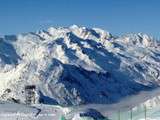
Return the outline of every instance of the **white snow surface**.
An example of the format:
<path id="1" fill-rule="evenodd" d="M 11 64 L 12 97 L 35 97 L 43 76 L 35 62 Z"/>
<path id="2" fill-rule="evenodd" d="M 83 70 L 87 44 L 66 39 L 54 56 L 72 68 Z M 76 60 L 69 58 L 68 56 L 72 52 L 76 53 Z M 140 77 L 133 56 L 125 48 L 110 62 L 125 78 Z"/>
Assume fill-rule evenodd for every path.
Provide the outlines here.
<path id="1" fill-rule="evenodd" d="M 130 34 L 118 37 L 114 37 L 108 32 L 98 28 L 88 28 L 74 25 L 70 27 L 60 27 L 58 28 L 52 27 L 47 30 L 41 30 L 39 31 L 16 35 L 9 35 L 1 36 L 0 41 L 0 100 L 7 101 L 13 98 L 23 103 L 25 102 L 24 91 L 24 87 L 27 85 L 36 85 L 38 94 L 40 98 L 43 98 L 44 102 L 48 104 L 73 105 L 88 104 L 88 103 L 93 104 L 116 103 L 123 98 L 137 93 L 141 91 L 146 91 L 157 88 L 160 83 L 160 46 L 159 42 L 155 40 L 151 37 L 145 34 L 140 33 L 136 34 Z M 11 92 L 6 92 L 7 88 L 11 90 Z"/>

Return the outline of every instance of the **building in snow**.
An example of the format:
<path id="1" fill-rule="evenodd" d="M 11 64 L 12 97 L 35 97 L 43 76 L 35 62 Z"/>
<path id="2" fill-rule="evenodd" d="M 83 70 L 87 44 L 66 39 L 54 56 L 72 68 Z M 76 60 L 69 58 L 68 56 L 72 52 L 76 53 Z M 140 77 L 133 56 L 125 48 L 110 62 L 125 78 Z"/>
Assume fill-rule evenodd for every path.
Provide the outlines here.
<path id="1" fill-rule="evenodd" d="M 36 100 L 36 86 L 34 85 L 28 85 L 26 86 L 25 87 L 25 103 L 30 105 L 31 104 L 35 104 Z"/>

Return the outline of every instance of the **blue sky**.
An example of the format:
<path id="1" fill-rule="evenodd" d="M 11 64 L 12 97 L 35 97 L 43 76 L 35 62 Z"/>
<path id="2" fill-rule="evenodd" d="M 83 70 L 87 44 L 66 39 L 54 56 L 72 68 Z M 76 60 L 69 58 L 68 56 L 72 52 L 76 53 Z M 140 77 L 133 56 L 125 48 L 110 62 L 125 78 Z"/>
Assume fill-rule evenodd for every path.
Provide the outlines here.
<path id="1" fill-rule="evenodd" d="M 50 26 L 69 26 L 75 24 L 90 27 L 99 27 L 109 31 L 114 34 L 119 35 L 127 33 L 136 32 L 143 32 L 156 37 L 160 38 L 160 0 L 0 0 L 0 34 L 17 34 L 17 33 L 33 31 L 40 29 L 45 29 Z"/>

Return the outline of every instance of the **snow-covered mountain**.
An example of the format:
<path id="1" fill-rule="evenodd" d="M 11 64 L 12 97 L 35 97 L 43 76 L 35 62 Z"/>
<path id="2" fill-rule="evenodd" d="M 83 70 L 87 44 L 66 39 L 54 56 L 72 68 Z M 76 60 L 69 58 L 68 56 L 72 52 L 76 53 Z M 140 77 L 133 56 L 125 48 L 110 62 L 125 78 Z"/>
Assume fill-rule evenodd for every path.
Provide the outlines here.
<path id="1" fill-rule="evenodd" d="M 24 89 L 26 85 L 35 85 L 37 88 L 37 98 L 43 99 L 43 103 L 66 105 L 75 105 L 91 103 L 113 103 L 118 101 L 127 96 L 135 94 L 143 90 L 149 90 L 158 87 L 160 83 L 160 43 L 147 35 L 142 33 L 136 34 L 130 34 L 119 37 L 115 37 L 108 32 L 107 32 L 98 28 L 89 29 L 91 28 L 79 27 L 75 25 L 67 28 L 62 27 L 56 28 L 52 27 L 47 30 L 43 30 L 36 32 L 24 33 L 26 34 L 0 36 L 0 100 L 9 100 L 13 99 L 21 102 L 25 102 L 25 98 Z"/>

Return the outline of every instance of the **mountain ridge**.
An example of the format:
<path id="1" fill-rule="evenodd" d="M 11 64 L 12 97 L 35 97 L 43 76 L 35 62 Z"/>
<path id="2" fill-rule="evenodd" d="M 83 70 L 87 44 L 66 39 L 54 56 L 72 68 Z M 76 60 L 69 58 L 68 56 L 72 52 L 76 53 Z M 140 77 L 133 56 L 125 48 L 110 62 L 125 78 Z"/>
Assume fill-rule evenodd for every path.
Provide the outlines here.
<path id="1" fill-rule="evenodd" d="M 61 27 L 57 28 L 51 27 L 47 30 L 43 30 L 23 34 L 7 36 L 2 36 L 0 40 L 0 95 L 2 100 L 10 100 L 11 98 L 18 99 L 21 103 L 25 103 L 24 86 L 33 84 L 37 86 L 37 99 L 41 98 L 45 103 L 50 104 L 71 105 L 75 105 L 91 103 L 111 103 L 116 102 L 125 97 L 139 92 L 143 90 L 147 90 L 154 89 L 159 86 L 160 74 L 159 76 L 160 70 L 156 68 L 160 67 L 159 60 L 160 62 L 160 49 L 158 41 L 153 40 L 153 38 L 145 34 L 131 34 L 120 37 L 115 37 L 110 33 L 98 28 L 93 28 L 79 27 L 75 25 L 70 27 Z M 6 93 L 6 89 L 10 89 L 12 92 Z M 46 103 L 49 99 L 50 103 Z"/>

